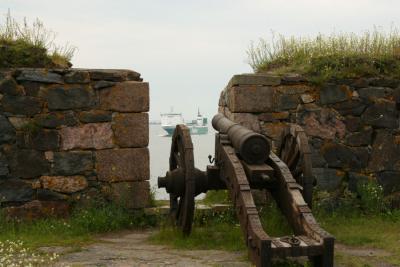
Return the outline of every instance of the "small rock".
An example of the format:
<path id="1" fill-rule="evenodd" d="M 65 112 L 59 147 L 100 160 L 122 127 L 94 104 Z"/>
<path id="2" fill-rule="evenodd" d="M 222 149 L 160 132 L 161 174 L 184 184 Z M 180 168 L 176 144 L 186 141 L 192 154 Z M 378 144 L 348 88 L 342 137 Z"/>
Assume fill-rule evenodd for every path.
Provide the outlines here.
<path id="1" fill-rule="evenodd" d="M 90 81 L 90 77 L 89 72 L 85 71 L 71 71 L 64 76 L 64 79 L 66 83 L 75 83 L 82 84 L 89 83 Z"/>
<path id="2" fill-rule="evenodd" d="M 23 95 L 24 93 L 24 91 L 22 87 L 18 86 L 14 79 L 10 78 L 3 80 L 0 83 L 0 93 L 8 95 L 14 95 L 12 96 Z"/>
<path id="3" fill-rule="evenodd" d="M 134 72 L 136 71 L 126 70 L 119 70 L 111 69 L 113 70 L 103 69 L 91 69 L 87 71 L 89 71 L 90 77 L 93 80 L 103 80 L 117 82 L 128 81 L 143 81 L 140 77 L 140 73 Z"/>
<path id="4" fill-rule="evenodd" d="M 309 94 L 303 94 L 299 97 L 301 97 L 302 103 L 306 104 L 314 102 L 315 100 L 313 96 Z"/>
<path id="5" fill-rule="evenodd" d="M 93 88 L 96 89 L 100 89 L 114 86 L 116 83 L 117 82 L 106 81 L 100 80 L 102 81 L 97 81 L 93 84 Z"/>
<path id="6" fill-rule="evenodd" d="M 80 191 L 86 188 L 87 188 L 88 184 L 86 178 L 83 176 L 42 176 L 40 178 L 43 188 L 58 192 L 65 193 L 72 193 Z"/>
<path id="7" fill-rule="evenodd" d="M 63 83 L 61 75 L 51 72 L 46 71 L 48 70 L 36 69 L 26 69 L 21 71 L 17 78 L 17 81 L 29 81 L 45 83 L 54 83 L 61 84 Z"/>
<path id="8" fill-rule="evenodd" d="M 16 133 L 14 128 L 5 116 L 1 115 L 0 116 L 0 144 L 13 143 L 15 140 Z"/>
<path id="9" fill-rule="evenodd" d="M 9 122 L 11 123 L 16 130 L 20 130 L 22 129 L 31 123 L 29 118 L 23 117 L 8 117 Z"/>

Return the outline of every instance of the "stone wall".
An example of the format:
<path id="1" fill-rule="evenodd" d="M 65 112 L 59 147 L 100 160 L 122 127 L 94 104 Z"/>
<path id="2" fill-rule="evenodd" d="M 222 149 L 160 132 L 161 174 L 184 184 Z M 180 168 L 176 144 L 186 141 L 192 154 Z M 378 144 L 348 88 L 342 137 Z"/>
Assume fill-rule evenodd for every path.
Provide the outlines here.
<path id="1" fill-rule="evenodd" d="M 400 93 L 400 81 L 386 78 L 362 78 L 343 80 L 332 80 L 319 86 L 314 85 L 301 75 L 291 74 L 281 76 L 250 74 L 233 76 L 226 88 L 222 91 L 219 103 L 219 111 L 225 114 L 229 118 L 267 136 L 271 139 L 275 149 L 280 145 L 281 133 L 287 123 L 293 122 L 302 126 L 308 135 L 313 157 L 313 170 L 320 190 L 335 191 L 342 183 L 347 183 L 349 189 L 356 192 L 358 184 L 369 179 L 376 179 L 383 187 L 385 195 L 400 199 L 400 132 L 399 127 Z"/>
<path id="2" fill-rule="evenodd" d="M 149 204 L 149 184 L 148 119 L 149 101 L 149 85 L 141 79 L 139 73 L 127 70 L 43 69 L 0 70 L 0 199 L 2 207 L 14 207 L 6 209 L 12 214 L 24 209 L 35 209 L 39 212 L 63 213 L 60 209 L 68 209 L 69 203 L 108 199 L 121 203 L 130 208 L 142 208 Z"/>

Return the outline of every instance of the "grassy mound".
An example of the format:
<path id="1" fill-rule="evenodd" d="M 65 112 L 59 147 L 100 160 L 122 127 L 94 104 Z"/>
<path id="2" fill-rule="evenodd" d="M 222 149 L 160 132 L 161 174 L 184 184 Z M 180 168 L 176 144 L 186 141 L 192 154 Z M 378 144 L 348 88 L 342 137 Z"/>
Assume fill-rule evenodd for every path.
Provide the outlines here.
<path id="1" fill-rule="evenodd" d="M 70 61 L 75 51 L 75 48 L 68 45 L 62 46 L 55 45 L 54 41 L 56 34 L 52 31 L 46 29 L 41 21 L 37 19 L 30 26 L 25 18 L 22 24 L 18 22 L 8 13 L 5 18 L 5 22 L 0 25 L 0 68 L 34 67 L 65 68 L 73 66 Z"/>
<path id="2" fill-rule="evenodd" d="M 388 76 L 398 78 L 400 77 L 400 33 L 396 28 L 392 28 L 389 32 L 385 32 L 376 28 L 372 31 L 367 31 L 360 35 L 349 33 L 332 34 L 328 36 L 320 34 L 314 38 L 304 38 L 288 37 L 273 34 L 271 40 L 262 39 L 256 44 L 253 43 L 248 50 L 249 63 L 255 72 L 272 72 L 277 73 L 294 72 L 325 80 L 333 77 L 338 78 L 352 78 L 364 76 Z"/>

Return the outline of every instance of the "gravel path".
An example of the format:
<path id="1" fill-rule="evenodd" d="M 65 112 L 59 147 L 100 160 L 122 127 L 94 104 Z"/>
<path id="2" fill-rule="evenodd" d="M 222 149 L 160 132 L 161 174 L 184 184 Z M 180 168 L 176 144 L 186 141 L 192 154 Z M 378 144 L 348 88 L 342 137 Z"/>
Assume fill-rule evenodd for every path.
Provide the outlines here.
<path id="1" fill-rule="evenodd" d="M 251 264 L 245 260 L 246 256 L 244 252 L 231 252 L 215 250 L 177 250 L 166 246 L 149 244 L 148 239 L 153 232 L 149 231 L 139 232 L 124 232 L 116 234 L 112 234 L 101 237 L 98 242 L 92 244 L 84 247 L 81 251 L 70 253 L 66 252 L 57 263 L 56 266 L 235 266 L 233 267 L 251 266 Z"/>

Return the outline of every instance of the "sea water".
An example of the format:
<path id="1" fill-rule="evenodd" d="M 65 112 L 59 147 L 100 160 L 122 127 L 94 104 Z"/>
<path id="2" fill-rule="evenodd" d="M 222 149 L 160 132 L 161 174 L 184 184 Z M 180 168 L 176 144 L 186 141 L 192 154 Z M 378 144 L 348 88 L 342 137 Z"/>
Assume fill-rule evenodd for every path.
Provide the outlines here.
<path id="1" fill-rule="evenodd" d="M 171 136 L 167 136 L 165 131 L 161 127 L 161 125 L 149 125 L 149 141 L 150 163 L 150 186 L 155 189 L 156 195 L 155 194 L 156 199 L 168 199 L 169 197 L 164 188 L 158 189 L 157 186 L 157 180 L 158 176 L 165 176 L 166 171 L 169 169 L 169 159 L 171 144 Z M 214 156 L 215 140 L 215 131 L 210 126 L 209 129 L 208 134 L 202 135 L 191 135 L 194 149 L 194 159 L 195 167 L 203 171 L 205 171 L 207 165 L 211 165 L 209 162 L 208 155 Z"/>

